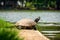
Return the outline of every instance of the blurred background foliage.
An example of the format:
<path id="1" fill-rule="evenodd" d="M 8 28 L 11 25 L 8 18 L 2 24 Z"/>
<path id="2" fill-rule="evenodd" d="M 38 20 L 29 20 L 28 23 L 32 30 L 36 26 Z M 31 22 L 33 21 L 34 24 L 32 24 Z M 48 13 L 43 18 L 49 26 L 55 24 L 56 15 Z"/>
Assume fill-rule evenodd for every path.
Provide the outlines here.
<path id="1" fill-rule="evenodd" d="M 51 9 L 56 10 L 54 9 L 59 10 L 60 8 L 60 0 L 0 0 L 0 9 L 13 9 L 11 8 L 16 9 L 25 9 L 30 10 L 28 9 L 34 10 L 32 9 L 36 10 L 35 9 L 39 10 L 43 9 L 44 10 L 48 9 L 51 10 Z"/>

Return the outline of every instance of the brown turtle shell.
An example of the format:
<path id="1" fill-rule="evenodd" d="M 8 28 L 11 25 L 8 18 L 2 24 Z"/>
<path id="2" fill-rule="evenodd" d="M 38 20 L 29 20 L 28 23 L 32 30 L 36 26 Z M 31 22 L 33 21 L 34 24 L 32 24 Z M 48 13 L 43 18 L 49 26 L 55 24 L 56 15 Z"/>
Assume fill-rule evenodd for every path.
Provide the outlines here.
<path id="1" fill-rule="evenodd" d="M 22 26 L 26 26 L 31 27 L 36 25 L 36 22 L 35 21 L 31 19 L 25 18 L 26 19 L 22 19 L 18 21 L 17 21 L 15 25 L 18 26 L 18 25 Z"/>

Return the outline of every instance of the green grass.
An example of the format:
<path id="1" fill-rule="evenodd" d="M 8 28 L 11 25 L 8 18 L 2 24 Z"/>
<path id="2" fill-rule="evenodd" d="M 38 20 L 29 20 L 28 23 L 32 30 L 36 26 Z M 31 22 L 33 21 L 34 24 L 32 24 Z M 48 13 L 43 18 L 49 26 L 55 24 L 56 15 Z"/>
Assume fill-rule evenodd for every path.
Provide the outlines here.
<path id="1" fill-rule="evenodd" d="M 14 29 L 6 28 L 0 28 L 0 40 L 23 40 L 23 39 L 18 37 L 17 34 L 18 36 L 18 31 Z"/>
<path id="2" fill-rule="evenodd" d="M 11 22 L 7 22 L 3 19 L 0 19 L 0 40 L 23 40 L 23 38 L 16 36 L 18 35 L 18 31 L 20 31 L 16 29 L 14 25 L 15 24 L 9 23 Z"/>

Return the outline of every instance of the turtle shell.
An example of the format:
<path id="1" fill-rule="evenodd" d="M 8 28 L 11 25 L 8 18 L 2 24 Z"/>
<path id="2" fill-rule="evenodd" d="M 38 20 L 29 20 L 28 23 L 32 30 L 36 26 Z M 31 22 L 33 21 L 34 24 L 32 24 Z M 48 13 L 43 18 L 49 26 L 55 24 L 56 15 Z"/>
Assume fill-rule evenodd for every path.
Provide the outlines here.
<path id="1" fill-rule="evenodd" d="M 36 22 L 34 20 L 25 18 L 26 19 L 22 19 L 19 21 L 17 21 L 15 25 L 18 26 L 18 25 L 21 26 L 30 26 L 28 27 L 33 26 L 37 25 L 36 24 Z"/>

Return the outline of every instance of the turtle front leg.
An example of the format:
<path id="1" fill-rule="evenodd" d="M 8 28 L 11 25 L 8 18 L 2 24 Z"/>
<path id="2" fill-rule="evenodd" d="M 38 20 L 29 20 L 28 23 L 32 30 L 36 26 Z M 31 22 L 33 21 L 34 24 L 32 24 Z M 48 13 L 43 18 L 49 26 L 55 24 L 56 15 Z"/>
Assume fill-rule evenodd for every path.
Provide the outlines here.
<path id="1" fill-rule="evenodd" d="M 17 29 L 21 29 L 21 26 L 16 26 Z"/>

